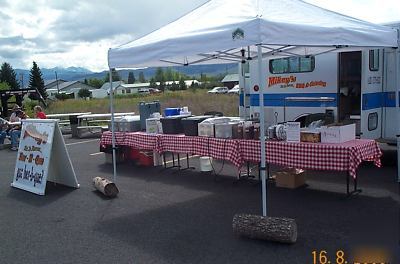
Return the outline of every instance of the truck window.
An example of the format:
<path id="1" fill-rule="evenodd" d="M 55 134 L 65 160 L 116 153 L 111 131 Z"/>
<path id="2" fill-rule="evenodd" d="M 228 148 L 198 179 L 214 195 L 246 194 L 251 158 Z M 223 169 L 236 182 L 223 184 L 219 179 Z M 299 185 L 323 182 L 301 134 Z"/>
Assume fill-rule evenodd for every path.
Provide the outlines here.
<path id="1" fill-rule="evenodd" d="M 285 58 L 283 59 L 278 59 L 270 60 L 270 72 L 273 73 L 285 73 L 289 72 L 289 64 L 287 59 Z"/>
<path id="2" fill-rule="evenodd" d="M 270 73 L 275 74 L 288 73 L 311 72 L 314 70 L 315 66 L 315 58 L 314 56 L 310 56 L 300 57 L 297 56 L 293 57 L 283 58 L 277 59 L 273 59 L 269 61 L 269 69 Z"/>
<path id="3" fill-rule="evenodd" d="M 379 69 L 379 51 L 378 49 L 374 49 L 369 51 L 369 67 L 370 71 L 378 71 Z"/>

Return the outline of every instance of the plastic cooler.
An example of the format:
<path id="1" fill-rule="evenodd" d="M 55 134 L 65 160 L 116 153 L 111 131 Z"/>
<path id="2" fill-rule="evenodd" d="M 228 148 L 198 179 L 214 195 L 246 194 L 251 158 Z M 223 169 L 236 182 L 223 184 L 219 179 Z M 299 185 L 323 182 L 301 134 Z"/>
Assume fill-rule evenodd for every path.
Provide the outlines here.
<path id="1" fill-rule="evenodd" d="M 133 148 L 129 148 L 128 153 L 128 155 L 127 155 L 129 159 L 130 160 L 134 161 L 139 159 L 140 155 L 140 150 Z"/>
<path id="2" fill-rule="evenodd" d="M 198 136 L 198 124 L 206 119 L 213 117 L 214 116 L 207 115 L 205 116 L 196 116 L 183 118 L 181 121 L 183 127 L 183 131 L 185 135 L 190 136 Z"/>
<path id="3" fill-rule="evenodd" d="M 153 161 L 153 152 L 147 151 L 141 151 L 140 153 L 139 151 L 139 156 L 138 161 L 141 166 L 144 166 L 149 167 L 153 166 L 154 162 Z"/>
<path id="4" fill-rule="evenodd" d="M 164 113 L 164 114 L 166 117 L 171 116 L 176 116 L 180 114 L 181 108 L 165 108 Z"/>
<path id="5" fill-rule="evenodd" d="M 141 130 L 145 130 L 146 128 L 146 118 L 147 120 L 150 116 L 150 115 L 156 112 L 161 112 L 160 108 L 160 104 L 159 101 L 155 101 L 150 103 L 140 102 L 139 104 L 139 108 L 140 122 Z"/>

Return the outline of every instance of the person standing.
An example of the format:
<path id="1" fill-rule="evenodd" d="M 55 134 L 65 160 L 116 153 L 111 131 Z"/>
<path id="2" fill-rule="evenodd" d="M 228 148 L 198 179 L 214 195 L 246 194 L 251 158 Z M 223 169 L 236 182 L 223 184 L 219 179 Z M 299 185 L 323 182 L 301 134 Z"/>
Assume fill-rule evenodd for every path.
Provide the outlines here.
<path id="1" fill-rule="evenodd" d="M 38 105 L 37 104 L 34 108 L 35 117 L 41 119 L 47 119 L 47 117 L 45 113 L 43 111 L 42 107 Z"/>
<path id="2" fill-rule="evenodd" d="M 19 139 L 21 135 L 21 130 L 22 126 L 21 124 L 17 124 L 13 126 L 9 132 L 9 134 L 11 138 L 11 150 L 16 151 L 18 150 L 19 140 Z M 29 118 L 28 117 L 23 110 L 19 110 L 17 112 L 16 110 L 17 117 L 17 121 L 15 122 L 21 122 L 21 120 Z"/>
<path id="3" fill-rule="evenodd" d="M 7 121 L 1 118 L 0 119 L 0 145 L 4 144 L 4 141 L 7 136 L 7 130 L 8 126 Z"/>

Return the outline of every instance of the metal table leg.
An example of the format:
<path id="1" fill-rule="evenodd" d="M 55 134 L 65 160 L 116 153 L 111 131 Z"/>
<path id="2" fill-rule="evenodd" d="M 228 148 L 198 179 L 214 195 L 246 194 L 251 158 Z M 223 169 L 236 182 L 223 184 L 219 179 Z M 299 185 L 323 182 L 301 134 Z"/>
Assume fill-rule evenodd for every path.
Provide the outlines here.
<path id="1" fill-rule="evenodd" d="M 196 169 L 194 168 L 196 167 L 191 166 L 193 167 L 190 166 L 189 161 L 189 154 L 186 154 L 186 163 L 187 167 L 180 170 Z"/>
<path id="2" fill-rule="evenodd" d="M 162 171 L 165 170 L 175 168 L 180 168 L 179 153 L 178 156 L 178 165 L 174 165 L 176 164 L 175 161 L 175 157 L 174 153 L 170 153 L 172 154 L 172 166 L 168 167 L 167 164 L 165 156 L 165 153 L 161 154 L 163 155 L 163 159 L 164 167 L 162 170 Z"/>
<path id="3" fill-rule="evenodd" d="M 348 171 L 346 174 L 346 188 L 347 192 L 346 195 L 347 197 L 351 197 L 352 195 L 361 193 L 362 191 L 362 189 L 358 189 L 357 187 L 357 183 L 358 179 L 357 174 L 355 178 L 353 178 L 353 184 L 354 188 L 353 191 L 350 192 L 350 175 Z"/>

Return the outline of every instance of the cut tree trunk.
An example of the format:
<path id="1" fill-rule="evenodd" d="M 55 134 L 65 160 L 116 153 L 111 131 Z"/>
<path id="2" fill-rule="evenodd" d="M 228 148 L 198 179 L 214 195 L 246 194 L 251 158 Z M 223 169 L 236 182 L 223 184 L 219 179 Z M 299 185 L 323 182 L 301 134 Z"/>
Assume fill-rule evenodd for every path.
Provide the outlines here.
<path id="1" fill-rule="evenodd" d="M 248 237 L 253 239 L 257 239 L 274 241 L 284 243 L 295 243 L 297 239 L 297 227 L 296 223 L 294 219 L 273 217 L 265 217 L 257 215 L 241 214 L 236 214 L 233 218 L 233 230 L 236 235 Z"/>
<path id="2" fill-rule="evenodd" d="M 93 183 L 95 188 L 106 196 L 109 197 L 116 197 L 119 192 L 119 191 L 115 184 L 112 182 L 104 178 L 99 177 L 95 177 L 93 180 Z"/>

